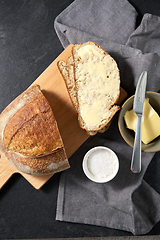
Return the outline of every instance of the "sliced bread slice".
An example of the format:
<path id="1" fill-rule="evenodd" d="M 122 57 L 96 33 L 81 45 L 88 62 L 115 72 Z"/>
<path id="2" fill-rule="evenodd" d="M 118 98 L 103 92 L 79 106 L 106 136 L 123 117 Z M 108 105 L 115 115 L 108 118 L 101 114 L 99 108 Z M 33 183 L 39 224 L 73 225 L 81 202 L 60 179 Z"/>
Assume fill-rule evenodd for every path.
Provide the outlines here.
<path id="1" fill-rule="evenodd" d="M 69 95 L 73 105 L 76 110 L 77 111 L 78 111 L 78 107 L 77 96 L 75 84 L 74 75 L 73 61 L 73 57 L 71 55 L 67 60 L 67 62 L 63 61 L 62 60 L 57 63 L 59 70 L 65 82 Z M 96 131 L 88 131 L 86 132 L 90 135 L 94 135 L 98 132 Z M 106 131 L 106 128 L 103 130 L 101 131 Z"/>
<path id="2" fill-rule="evenodd" d="M 65 82 L 69 95 L 73 105 L 77 111 L 78 109 L 77 96 L 76 92 L 74 76 L 73 67 L 73 58 L 71 55 L 67 60 L 67 62 L 60 60 L 62 61 L 58 61 L 57 65 L 58 65 L 59 70 Z"/>
<path id="3" fill-rule="evenodd" d="M 109 122 L 115 114 L 120 108 L 119 106 L 115 105 L 118 100 L 120 93 L 120 76 L 118 67 L 114 59 L 103 49 L 95 43 L 91 42 L 88 42 L 81 45 L 77 44 L 73 46 L 72 51 L 74 66 L 74 77 L 76 89 L 77 98 L 78 106 L 78 117 L 80 126 L 84 129 L 89 132 L 93 132 L 101 131 L 109 126 Z"/>

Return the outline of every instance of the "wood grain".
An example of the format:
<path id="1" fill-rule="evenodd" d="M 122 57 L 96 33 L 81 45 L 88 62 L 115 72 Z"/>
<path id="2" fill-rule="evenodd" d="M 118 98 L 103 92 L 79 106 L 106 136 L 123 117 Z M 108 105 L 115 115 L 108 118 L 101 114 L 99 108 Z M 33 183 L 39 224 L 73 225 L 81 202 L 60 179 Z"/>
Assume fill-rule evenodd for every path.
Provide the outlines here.
<path id="1" fill-rule="evenodd" d="M 89 136 L 85 131 L 80 128 L 78 122 L 77 118 L 77 114 L 73 106 L 69 96 L 63 79 L 58 69 L 57 64 L 58 60 L 66 60 L 71 54 L 72 45 L 69 45 L 49 66 L 31 85 L 39 84 L 43 93 L 49 102 L 56 118 L 59 129 L 66 151 L 68 158 L 86 141 Z M 34 176 L 30 175 L 20 172 L 12 166 L 8 160 L 6 159 L 4 155 L 0 153 L 1 154 L 0 165 L 0 190 L 4 186 L 7 181 L 11 178 L 13 174 L 18 173 L 22 175 L 34 188 L 39 189 L 54 175 L 40 176 Z M 120 94 L 119 104 L 126 98 L 127 94 L 124 89 L 121 88 L 121 96 Z"/>

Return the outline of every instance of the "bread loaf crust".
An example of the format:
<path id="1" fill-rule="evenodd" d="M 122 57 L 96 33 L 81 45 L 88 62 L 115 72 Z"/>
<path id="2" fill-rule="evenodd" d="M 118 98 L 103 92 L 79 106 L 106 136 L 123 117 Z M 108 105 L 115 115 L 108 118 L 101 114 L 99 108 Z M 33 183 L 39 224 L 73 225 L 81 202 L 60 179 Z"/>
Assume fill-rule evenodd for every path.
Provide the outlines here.
<path id="1" fill-rule="evenodd" d="M 69 168 L 69 164 L 61 137 L 58 128 L 56 121 L 51 108 L 46 98 L 45 98 L 38 85 L 34 85 L 28 89 L 14 100 L 0 115 L 0 120 L 2 123 L 0 127 L 0 149 L 12 164 L 20 171 L 31 174 L 36 175 L 52 174 L 56 172 L 64 170 Z"/>
<path id="2" fill-rule="evenodd" d="M 31 158 L 31 157 L 22 156 L 22 155 L 15 152 L 9 152 L 7 151 L 4 153 L 7 158 L 13 166 L 21 172 L 22 172 L 33 175 L 38 176 L 53 174 L 60 172 L 69 168 L 70 167 L 66 155 L 64 148 L 60 148 L 62 149 L 57 149 L 57 151 L 53 152 L 53 153 L 46 156 L 34 157 Z"/>
<path id="3" fill-rule="evenodd" d="M 5 146 L 8 151 L 15 151 L 27 156 L 38 156 L 48 154 L 63 146 L 61 139 L 60 140 L 56 122 L 54 120 L 52 111 L 49 105 L 44 97 L 40 92 L 38 98 L 30 103 L 26 105 L 17 112 L 10 120 L 7 124 L 4 130 L 4 138 L 3 138 Z"/>

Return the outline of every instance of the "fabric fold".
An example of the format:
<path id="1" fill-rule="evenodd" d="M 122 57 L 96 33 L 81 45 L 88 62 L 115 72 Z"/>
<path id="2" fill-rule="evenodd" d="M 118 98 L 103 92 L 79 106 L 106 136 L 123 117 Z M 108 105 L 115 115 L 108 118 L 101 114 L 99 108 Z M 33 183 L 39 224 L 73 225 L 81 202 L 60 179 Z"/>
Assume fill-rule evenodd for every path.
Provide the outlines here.
<path id="1" fill-rule="evenodd" d="M 76 0 L 70 5 L 55 19 L 54 26 L 57 33 L 63 46 L 66 48 L 69 44 L 74 42 L 69 41 L 70 36 L 73 39 L 76 35 L 76 30 L 78 37 L 82 44 L 83 34 L 87 33 L 93 36 L 97 36 L 104 39 L 122 44 L 125 44 L 127 40 L 129 35 L 135 30 L 136 23 L 137 13 L 133 7 L 133 6 L 129 4 L 126 0 L 119 1 L 113 0 L 98 0 L 92 1 L 80 0 Z M 125 14 L 123 13 L 125 9 Z"/>
<path id="2" fill-rule="evenodd" d="M 160 55 L 159 38 L 160 40 L 160 17 L 150 14 L 149 15 L 148 13 L 144 15 L 142 21 L 140 25 L 130 36 L 126 44 L 127 45 L 136 49 L 140 49 L 142 52 L 143 53 L 156 53 Z"/>
<path id="3" fill-rule="evenodd" d="M 148 233 L 160 219 L 160 194 L 144 181 L 144 175 L 155 153 L 142 153 L 142 170 L 140 174 L 133 174 L 130 170 L 130 165 L 132 153 L 132 149 L 121 137 L 118 127 L 118 112 L 114 118 L 110 127 L 105 133 L 96 135 L 89 138 L 73 155 L 69 160 L 71 168 L 62 173 L 60 179 L 57 204 L 56 220 L 88 224 L 112 228 L 131 232 L 135 235 Z M 70 44 L 83 43 L 87 41 L 94 41 L 107 51 L 116 61 L 120 70 L 121 86 L 128 92 L 128 97 L 134 94 L 136 85 L 141 72 L 145 70 L 148 72 L 147 90 L 154 91 L 159 91 L 160 75 L 160 51 L 158 43 L 160 39 L 160 17 L 154 16 L 150 14 L 145 14 L 139 27 L 135 29 L 138 14 L 132 5 L 126 0 L 119 1 L 115 0 L 93 0 L 89 1 L 81 0 L 75 0 L 72 4 L 61 13 L 55 20 L 54 24 L 55 30 L 64 48 Z M 120 163 L 120 169 L 115 179 L 105 184 L 99 184 L 92 182 L 85 177 L 82 168 L 82 161 L 85 154 L 88 150 L 96 146 L 105 146 L 111 148 L 118 156 Z"/>

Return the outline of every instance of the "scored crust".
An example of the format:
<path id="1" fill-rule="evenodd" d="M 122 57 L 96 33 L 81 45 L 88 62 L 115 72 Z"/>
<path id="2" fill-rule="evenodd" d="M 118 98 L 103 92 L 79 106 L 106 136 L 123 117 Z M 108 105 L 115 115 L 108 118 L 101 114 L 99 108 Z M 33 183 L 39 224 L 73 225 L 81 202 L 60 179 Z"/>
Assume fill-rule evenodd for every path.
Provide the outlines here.
<path id="1" fill-rule="evenodd" d="M 25 91 L 14 100 L 11 104 L 7 106 L 1 114 L 0 117 L 1 124 L 0 129 L 0 149 L 10 162 L 20 171 L 31 174 L 36 175 L 41 175 L 52 174 L 69 168 L 69 164 L 61 137 L 58 128 L 56 121 L 51 108 L 46 98 L 45 98 L 38 85 L 34 85 Z"/>

